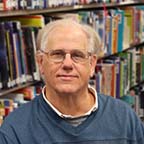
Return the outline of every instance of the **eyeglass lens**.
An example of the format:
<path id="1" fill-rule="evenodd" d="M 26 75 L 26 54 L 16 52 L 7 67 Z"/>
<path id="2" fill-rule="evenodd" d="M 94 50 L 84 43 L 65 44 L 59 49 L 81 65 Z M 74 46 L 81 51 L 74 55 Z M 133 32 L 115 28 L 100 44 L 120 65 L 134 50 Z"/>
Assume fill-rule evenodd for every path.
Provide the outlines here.
<path id="1" fill-rule="evenodd" d="M 81 62 L 85 61 L 88 57 L 88 53 L 80 50 L 73 50 L 68 53 L 71 55 L 71 59 L 75 62 Z M 54 61 L 58 62 L 62 62 L 65 58 L 66 54 L 68 54 L 66 51 L 62 50 L 52 50 L 47 54 L 49 54 L 49 58 Z"/>

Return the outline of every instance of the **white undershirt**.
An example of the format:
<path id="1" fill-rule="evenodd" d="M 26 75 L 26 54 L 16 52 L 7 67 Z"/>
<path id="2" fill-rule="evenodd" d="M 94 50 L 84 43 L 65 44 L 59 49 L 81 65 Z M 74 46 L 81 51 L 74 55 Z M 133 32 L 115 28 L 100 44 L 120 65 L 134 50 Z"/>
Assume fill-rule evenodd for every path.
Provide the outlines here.
<path id="1" fill-rule="evenodd" d="M 96 90 L 92 87 L 93 86 L 88 85 L 88 88 L 91 93 L 95 96 L 95 102 L 91 109 L 89 111 L 82 115 L 77 116 L 67 115 L 62 113 L 52 105 L 48 99 L 46 97 L 44 92 L 46 87 L 45 85 L 42 90 L 42 94 L 44 99 L 47 103 L 60 117 L 67 118 L 74 118 L 86 116 L 90 115 L 90 114 L 98 109 L 98 99 Z"/>

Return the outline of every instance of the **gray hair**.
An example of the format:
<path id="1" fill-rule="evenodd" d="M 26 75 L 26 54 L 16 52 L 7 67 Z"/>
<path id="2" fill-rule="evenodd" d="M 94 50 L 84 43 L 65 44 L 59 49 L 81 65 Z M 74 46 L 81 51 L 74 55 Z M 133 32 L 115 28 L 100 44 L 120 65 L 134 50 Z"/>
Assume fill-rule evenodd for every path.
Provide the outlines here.
<path id="1" fill-rule="evenodd" d="M 50 31 L 52 31 L 54 28 L 64 26 L 68 26 L 72 25 L 81 29 L 86 35 L 88 39 L 88 52 L 93 53 L 91 54 L 96 54 L 98 58 L 99 57 L 102 55 L 102 46 L 100 38 L 97 32 L 90 26 L 85 24 L 79 23 L 71 19 L 59 19 L 61 20 L 56 20 L 49 23 L 43 28 L 41 29 L 40 30 L 37 37 L 37 45 L 38 49 L 43 49 L 43 51 L 46 47 L 47 43 L 47 39 L 49 35 Z"/>

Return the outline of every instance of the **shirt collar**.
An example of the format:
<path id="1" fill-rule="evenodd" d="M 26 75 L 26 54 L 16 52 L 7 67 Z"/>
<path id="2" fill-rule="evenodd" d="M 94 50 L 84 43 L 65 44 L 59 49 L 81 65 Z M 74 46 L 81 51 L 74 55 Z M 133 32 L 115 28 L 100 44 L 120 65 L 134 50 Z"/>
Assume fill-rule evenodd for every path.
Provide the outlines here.
<path id="1" fill-rule="evenodd" d="M 98 109 L 98 98 L 96 90 L 92 87 L 93 86 L 88 85 L 88 88 L 91 93 L 95 96 L 95 102 L 91 109 L 89 111 L 82 115 L 78 116 L 67 115 L 62 113 L 52 105 L 48 99 L 46 97 L 44 92 L 46 87 L 45 85 L 42 90 L 42 95 L 47 104 L 61 117 L 66 118 L 74 118 L 86 116 L 90 115 L 90 114 Z"/>

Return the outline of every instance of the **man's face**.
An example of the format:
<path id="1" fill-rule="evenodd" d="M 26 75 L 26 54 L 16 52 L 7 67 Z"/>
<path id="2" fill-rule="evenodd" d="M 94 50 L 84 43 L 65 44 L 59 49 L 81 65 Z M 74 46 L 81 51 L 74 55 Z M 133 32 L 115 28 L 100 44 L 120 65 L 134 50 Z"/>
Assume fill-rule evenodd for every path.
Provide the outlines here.
<path id="1" fill-rule="evenodd" d="M 96 59 L 93 57 L 89 57 L 84 61 L 86 62 L 78 63 L 74 62 L 71 58 L 70 53 L 74 50 L 79 50 L 85 52 L 83 53 L 87 53 L 87 49 L 88 43 L 85 33 L 77 28 L 70 28 L 66 27 L 68 28 L 57 28 L 53 30 L 50 32 L 50 36 L 48 38 L 47 47 L 44 52 L 48 52 L 50 50 L 62 50 L 66 52 L 67 53 L 64 60 L 61 62 L 56 62 L 52 61 L 48 55 L 43 53 L 41 59 L 40 61 L 39 59 L 39 64 L 40 70 L 43 75 L 48 89 L 52 91 L 54 91 L 58 93 L 66 93 L 64 94 L 71 93 L 75 93 L 81 90 L 85 90 L 87 87 L 90 76 L 92 75 L 95 67 Z"/>

